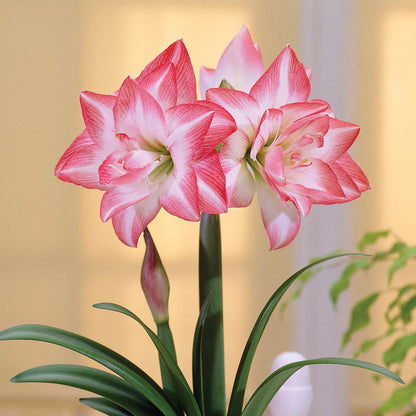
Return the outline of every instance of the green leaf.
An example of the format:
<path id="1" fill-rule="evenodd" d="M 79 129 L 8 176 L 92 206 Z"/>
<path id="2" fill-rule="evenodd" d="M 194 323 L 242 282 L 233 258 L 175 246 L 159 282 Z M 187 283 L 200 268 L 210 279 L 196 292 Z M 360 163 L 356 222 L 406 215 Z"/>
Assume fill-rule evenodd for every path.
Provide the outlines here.
<path id="1" fill-rule="evenodd" d="M 359 355 L 368 351 L 380 341 L 393 335 L 397 330 L 398 329 L 393 328 L 389 328 L 385 333 L 379 336 L 365 341 L 360 345 L 359 349 L 355 352 L 354 356 L 356 359 Z"/>
<path id="2" fill-rule="evenodd" d="M 359 302 L 354 306 L 352 310 L 350 324 L 349 329 L 343 334 L 342 349 L 348 344 L 353 333 L 367 326 L 370 322 L 369 309 L 379 296 L 377 291 Z"/>
<path id="3" fill-rule="evenodd" d="M 241 359 L 239 365 L 235 379 L 229 405 L 228 416 L 241 416 L 247 382 L 250 369 L 257 347 L 266 326 L 274 310 L 285 293 L 288 289 L 296 280 L 301 275 L 311 268 L 321 263 L 337 258 L 353 255 L 357 255 L 359 253 L 343 253 L 332 255 L 321 259 L 302 268 L 287 279 L 276 291 L 270 298 L 261 312 L 252 330 L 246 345 Z"/>
<path id="4" fill-rule="evenodd" d="M 389 284 L 390 284 L 395 273 L 399 270 L 405 267 L 409 259 L 416 256 L 416 246 L 408 247 L 407 246 L 404 248 L 399 253 L 399 255 L 391 265 L 389 269 L 388 280 Z"/>
<path id="5" fill-rule="evenodd" d="M 396 253 L 399 253 L 404 250 L 407 246 L 405 243 L 399 241 L 399 242 L 394 243 L 392 247 L 386 251 L 382 251 L 374 253 L 373 258 L 374 261 L 383 260 L 387 258 L 389 256 Z"/>
<path id="6" fill-rule="evenodd" d="M 159 410 L 167 416 L 176 416 L 176 412 L 173 404 L 171 404 L 161 388 L 142 370 L 130 361 L 114 351 L 105 346 L 85 337 L 60 329 L 42 325 L 20 325 L 0 332 L 0 340 L 33 340 L 51 343 L 73 350 L 90 358 L 103 365 L 111 370 L 127 381 L 138 390 L 137 395 L 141 395 L 156 406 Z"/>
<path id="7" fill-rule="evenodd" d="M 416 377 L 410 383 L 405 386 L 395 390 L 392 395 L 389 399 L 383 402 L 379 409 L 377 409 L 376 414 L 377 416 L 382 415 L 385 413 L 403 408 L 404 406 L 411 405 L 413 400 L 416 396 Z M 407 415 L 411 415 L 413 413 L 407 413 Z M 414 409 L 415 414 L 416 412 Z"/>
<path id="8" fill-rule="evenodd" d="M 264 411 L 276 393 L 285 382 L 297 371 L 303 367 L 308 365 L 323 364 L 331 364 L 344 365 L 362 368 L 379 373 L 399 382 L 402 383 L 404 382 L 395 374 L 389 370 L 377 365 L 367 362 L 343 358 L 330 358 L 323 358 L 301 361 L 289 364 L 280 368 L 271 374 L 258 388 L 251 397 L 243 411 L 241 416 L 262 416 Z"/>
<path id="9" fill-rule="evenodd" d="M 395 324 L 399 319 L 403 319 L 402 316 L 402 298 L 412 290 L 416 292 L 416 285 L 410 284 L 404 286 L 397 290 L 397 294 L 393 301 L 389 304 L 385 313 L 385 319 L 389 325 Z M 416 296 L 413 295 L 412 298 Z"/>
<path id="10" fill-rule="evenodd" d="M 167 368 L 170 373 L 171 377 L 176 389 L 178 404 L 180 404 L 186 412 L 188 416 L 200 416 L 200 410 L 193 394 L 184 376 L 174 359 L 156 334 L 136 315 L 125 307 L 112 303 L 101 303 L 93 305 L 95 308 L 113 311 L 129 316 L 139 323 L 144 329 L 157 349 Z"/>
<path id="11" fill-rule="evenodd" d="M 102 397 L 95 397 L 91 398 L 82 398 L 78 400 L 85 405 L 109 416 L 132 416 L 132 413 L 128 412 L 128 411 L 109 400 Z"/>
<path id="12" fill-rule="evenodd" d="M 402 304 L 401 309 L 401 317 L 404 323 L 408 323 L 411 321 L 412 317 L 412 313 L 413 311 L 416 307 L 416 296 L 414 296 L 411 298 L 406 302 Z"/>
<path id="13" fill-rule="evenodd" d="M 396 340 L 393 344 L 388 350 L 384 352 L 383 357 L 384 362 L 386 366 L 390 366 L 395 363 L 400 363 L 404 360 L 409 349 L 416 346 L 416 333 L 411 333 L 413 334 L 406 335 Z"/>
<path id="14" fill-rule="evenodd" d="M 390 230 L 385 230 L 381 231 L 373 232 L 368 232 L 364 234 L 364 235 L 358 244 L 358 247 L 360 251 L 364 251 L 367 246 L 376 243 L 378 239 L 385 237 L 386 237 L 390 234 Z"/>
<path id="15" fill-rule="evenodd" d="M 369 350 L 377 344 L 382 338 L 381 337 L 377 337 L 375 338 L 369 339 L 365 341 L 360 345 L 359 349 L 355 352 L 354 357 L 356 358 L 363 353 L 367 352 Z"/>
<path id="16" fill-rule="evenodd" d="M 200 408 L 202 416 L 205 416 L 204 399 L 203 379 L 202 372 L 203 374 L 202 359 L 202 340 L 205 323 L 206 318 L 210 300 L 210 294 L 206 299 L 201 308 L 198 320 L 196 326 L 195 330 L 193 343 L 192 362 L 193 384 L 193 389 L 195 397 Z"/>
<path id="17" fill-rule="evenodd" d="M 150 416 L 155 414 L 155 408 L 144 405 L 141 399 L 137 397 L 137 390 L 130 384 L 121 378 L 97 369 L 75 365 L 48 365 L 30 369 L 19 374 L 11 379 L 12 382 L 36 382 L 60 384 L 86 390 L 99 395 L 122 407 L 135 416 L 146 415 Z"/>
<path id="18" fill-rule="evenodd" d="M 363 269 L 367 269 L 371 263 L 371 259 L 360 259 L 350 263 L 343 271 L 340 279 L 333 283 L 330 289 L 330 296 L 332 301 L 335 306 L 337 302 L 339 295 L 349 287 L 350 283 L 351 276 L 359 270 Z"/>
<path id="19" fill-rule="evenodd" d="M 291 295 L 288 300 L 287 300 L 281 304 L 280 309 L 283 313 L 289 303 L 297 299 L 300 295 L 305 285 L 316 275 L 322 271 L 322 267 L 316 267 L 306 271 L 300 275 L 297 279 L 297 288 Z M 311 259 L 310 264 L 320 260 L 328 256 L 321 256 Z M 329 256 L 342 253 L 338 250 L 327 254 Z"/>

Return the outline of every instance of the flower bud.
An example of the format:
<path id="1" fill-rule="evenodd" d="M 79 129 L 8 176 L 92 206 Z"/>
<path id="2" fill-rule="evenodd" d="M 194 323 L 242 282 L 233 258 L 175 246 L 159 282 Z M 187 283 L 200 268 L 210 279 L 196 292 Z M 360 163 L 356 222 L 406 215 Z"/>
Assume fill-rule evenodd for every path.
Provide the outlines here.
<path id="1" fill-rule="evenodd" d="M 146 249 L 141 271 L 141 284 L 142 288 L 156 324 L 160 324 L 168 321 L 168 310 L 169 284 L 167 275 L 150 233 L 147 228 L 143 232 L 146 245 Z"/>
<path id="2" fill-rule="evenodd" d="M 310 410 L 312 401 L 312 388 L 310 380 L 310 372 L 309 367 L 303 367 L 291 376 L 279 390 L 273 398 L 269 406 L 270 413 L 274 416 L 282 415 L 289 416 L 307 416 Z M 273 372 L 283 366 L 297 361 L 301 361 L 305 359 L 302 355 L 296 352 L 284 352 L 274 359 L 271 370 Z"/>

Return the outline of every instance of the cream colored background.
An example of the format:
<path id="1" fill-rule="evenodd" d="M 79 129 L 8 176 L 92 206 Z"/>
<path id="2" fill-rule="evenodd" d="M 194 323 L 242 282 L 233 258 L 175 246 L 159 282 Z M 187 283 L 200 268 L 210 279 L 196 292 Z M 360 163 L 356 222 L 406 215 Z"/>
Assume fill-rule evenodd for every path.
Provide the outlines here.
<path id="1" fill-rule="evenodd" d="M 100 193 L 60 182 L 53 175 L 54 166 L 62 153 L 83 127 L 78 97 L 81 90 L 112 94 L 127 75 L 137 76 L 144 65 L 177 38 L 183 37 L 196 69 L 201 65 L 214 66 L 225 46 L 244 23 L 261 47 L 267 65 L 288 42 L 297 50 L 302 51 L 301 24 L 314 24 L 301 19 L 303 1 L 243 1 L 185 0 L 181 1 L 51 0 L 3 0 L 0 4 L 1 85 L 2 179 L 2 213 L 0 327 L 32 322 L 57 326 L 78 332 L 108 344 L 133 360 L 157 377 L 157 356 L 141 329 L 122 317 L 90 308 L 94 302 L 111 301 L 127 305 L 150 323 L 151 319 L 139 286 L 139 268 L 144 249 L 141 240 L 137 249 L 126 248 L 115 237 L 110 223 L 102 224 L 98 217 Z M 355 1 L 355 86 L 349 91 L 339 87 L 339 93 L 347 96 L 355 112 L 354 121 L 362 126 L 361 136 L 354 150 L 356 158 L 369 176 L 373 189 L 348 208 L 354 214 L 353 242 L 364 230 L 390 226 L 411 242 L 416 232 L 414 179 L 415 129 L 412 100 L 415 95 L 416 54 L 413 47 L 416 34 L 416 5 L 414 1 L 385 0 Z M 227 383 L 229 389 L 246 338 L 258 312 L 272 291 L 295 267 L 294 246 L 270 253 L 257 207 L 244 210 L 233 210 L 223 218 L 225 320 Z M 82 415 L 91 413 L 72 399 L 88 395 L 74 389 L 45 385 L 12 385 L 7 380 L 19 371 L 37 365 L 58 362 L 90 363 L 74 354 L 53 346 L 30 342 L 8 342 L 0 345 L 0 415 Z M 171 280 L 171 322 L 176 339 L 180 364 L 190 379 L 191 338 L 197 315 L 197 225 L 161 214 L 152 224 L 151 228 Z M 273 356 L 285 349 L 294 348 L 291 310 L 287 314 L 274 317 L 257 354 L 250 382 L 250 391 L 265 377 Z M 351 370 L 351 414 L 367 414 L 387 393 L 391 386 L 374 387 L 369 376 Z M 333 409 L 320 410 L 319 416 L 335 414 Z M 332 207 L 316 208 L 325 215 Z M 327 293 L 315 303 L 327 302 Z M 301 230 L 302 240 L 309 237 Z M 307 319 L 313 319 L 313 309 Z"/>

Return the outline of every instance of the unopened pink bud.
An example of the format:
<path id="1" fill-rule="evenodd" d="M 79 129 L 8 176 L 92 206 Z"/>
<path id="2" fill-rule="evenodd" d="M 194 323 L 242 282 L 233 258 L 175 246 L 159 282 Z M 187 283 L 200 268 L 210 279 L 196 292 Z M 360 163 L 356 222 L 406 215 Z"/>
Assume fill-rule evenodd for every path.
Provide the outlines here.
<path id="1" fill-rule="evenodd" d="M 164 268 L 150 233 L 147 228 L 144 231 L 144 237 L 146 245 L 146 250 L 141 271 L 141 285 L 156 324 L 167 322 L 169 317 L 168 312 L 169 284 L 166 272 Z"/>

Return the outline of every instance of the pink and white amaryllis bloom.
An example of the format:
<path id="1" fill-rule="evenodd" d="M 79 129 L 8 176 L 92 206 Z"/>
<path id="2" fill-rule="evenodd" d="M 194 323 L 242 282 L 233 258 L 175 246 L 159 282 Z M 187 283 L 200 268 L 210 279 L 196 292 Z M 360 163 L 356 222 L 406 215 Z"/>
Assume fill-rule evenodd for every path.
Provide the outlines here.
<path id="1" fill-rule="evenodd" d="M 288 45 L 255 84 L 248 93 L 230 89 L 218 88 L 207 90 L 207 99 L 225 108 L 234 118 L 237 124 L 237 131 L 224 140 L 220 155 L 220 159 L 226 178 L 229 207 L 244 207 L 250 204 L 256 191 L 264 224 L 273 250 L 290 244 L 299 231 L 300 215 L 307 216 L 313 204 L 334 204 L 353 200 L 370 187 L 366 176 L 347 152 L 359 133 L 359 127 L 351 123 L 335 119 L 327 102 L 315 100 L 308 101 L 310 90 L 309 75 Z"/>
<path id="2" fill-rule="evenodd" d="M 201 67 L 199 83 L 201 95 L 205 99 L 206 89 L 219 87 L 224 78 L 235 89 L 248 92 L 261 75 L 264 73 L 264 65 L 259 47 L 253 43 L 250 33 L 246 27 L 242 27 L 238 33 L 226 48 L 219 61 L 216 69 Z"/>
<path id="3" fill-rule="evenodd" d="M 227 136 L 235 130 L 235 122 L 227 112 L 213 103 L 202 102 L 190 103 L 196 96 L 193 70 L 182 42 L 178 41 L 147 66 L 143 72 L 136 80 L 129 76 L 114 95 L 104 95 L 88 92 L 81 93 L 81 104 L 86 130 L 78 136 L 61 158 L 56 168 L 56 174 L 60 179 L 86 187 L 105 191 L 101 204 L 101 217 L 104 222 L 111 218 L 116 234 L 126 245 L 135 246 L 141 233 L 162 207 L 170 213 L 186 220 L 195 221 L 200 220 L 200 212 L 219 213 L 226 211 L 225 179 L 215 147 Z"/>

